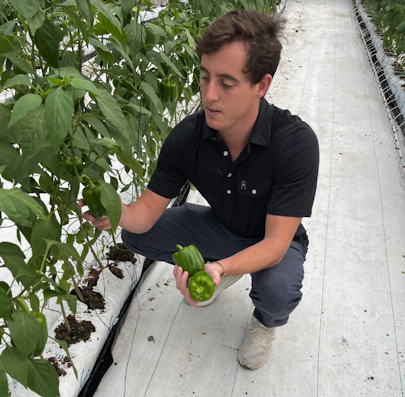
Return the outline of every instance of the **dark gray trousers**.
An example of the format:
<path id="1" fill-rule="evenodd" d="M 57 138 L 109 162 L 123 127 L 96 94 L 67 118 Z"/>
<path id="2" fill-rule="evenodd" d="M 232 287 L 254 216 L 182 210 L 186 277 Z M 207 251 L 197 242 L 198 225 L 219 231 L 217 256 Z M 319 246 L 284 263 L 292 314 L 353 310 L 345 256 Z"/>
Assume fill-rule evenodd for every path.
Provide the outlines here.
<path id="1" fill-rule="evenodd" d="M 136 234 L 123 230 L 122 239 L 127 248 L 132 251 L 154 260 L 172 263 L 172 254 L 177 251 L 176 244 L 184 246 L 194 244 L 206 260 L 219 260 L 230 256 L 260 241 L 259 239 L 246 238 L 233 233 L 221 224 L 213 214 L 210 207 L 186 203 L 183 206 L 168 208 L 151 230 L 142 234 Z M 304 274 L 303 264 L 306 256 L 306 249 L 300 244 L 293 241 L 282 261 L 276 266 L 259 271 L 251 274 L 252 282 L 250 297 L 255 307 L 254 316 L 267 327 L 274 327 L 281 326 L 287 323 L 289 315 L 299 303 L 302 297 L 301 291 Z"/>

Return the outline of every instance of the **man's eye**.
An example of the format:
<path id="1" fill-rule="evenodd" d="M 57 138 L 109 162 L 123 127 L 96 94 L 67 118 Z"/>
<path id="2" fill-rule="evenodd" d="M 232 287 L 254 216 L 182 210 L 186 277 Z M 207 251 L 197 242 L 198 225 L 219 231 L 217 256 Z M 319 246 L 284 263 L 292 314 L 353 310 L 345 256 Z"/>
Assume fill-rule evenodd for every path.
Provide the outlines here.
<path id="1" fill-rule="evenodd" d="M 229 85 L 224 83 L 225 82 L 222 82 L 222 86 L 226 89 L 228 89 L 233 87 L 233 85 Z"/>

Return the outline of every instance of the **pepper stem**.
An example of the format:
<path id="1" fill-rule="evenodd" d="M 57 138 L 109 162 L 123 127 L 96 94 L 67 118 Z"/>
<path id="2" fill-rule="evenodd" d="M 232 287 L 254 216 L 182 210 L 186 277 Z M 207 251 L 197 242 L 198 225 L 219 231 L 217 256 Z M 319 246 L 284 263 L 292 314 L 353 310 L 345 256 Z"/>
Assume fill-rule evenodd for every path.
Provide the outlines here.
<path id="1" fill-rule="evenodd" d="M 83 184 L 86 179 L 91 189 L 93 189 L 95 186 L 91 179 L 86 175 L 82 175 L 81 177 L 82 181 Z"/>
<path id="2" fill-rule="evenodd" d="M 184 248 L 180 245 L 176 245 L 176 247 L 180 250 L 182 250 Z"/>
<path id="3" fill-rule="evenodd" d="M 202 285 L 200 285 L 195 289 L 196 293 L 200 294 L 204 293 L 205 289 L 206 288 Z"/>

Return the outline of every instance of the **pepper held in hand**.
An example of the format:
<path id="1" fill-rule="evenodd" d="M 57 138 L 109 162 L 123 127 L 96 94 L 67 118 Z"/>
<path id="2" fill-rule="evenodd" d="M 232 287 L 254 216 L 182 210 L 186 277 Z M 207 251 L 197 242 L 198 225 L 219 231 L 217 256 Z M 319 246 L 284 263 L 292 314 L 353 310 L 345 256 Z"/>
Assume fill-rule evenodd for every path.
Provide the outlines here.
<path id="1" fill-rule="evenodd" d="M 188 286 L 190 294 L 193 299 L 197 301 L 205 301 L 211 298 L 215 290 L 215 286 L 212 278 L 204 271 L 197 271 L 193 276 L 189 278 L 188 282 Z"/>
<path id="2" fill-rule="evenodd" d="M 189 272 L 189 277 L 193 276 L 196 272 L 204 270 L 205 263 L 203 257 L 199 251 L 193 244 L 183 248 L 180 244 L 175 246 L 180 250 L 178 252 L 173 254 L 173 259 L 174 263 L 180 266 L 183 270 Z"/>
<path id="3" fill-rule="evenodd" d="M 103 188 L 100 182 L 92 182 L 89 178 L 89 185 L 83 191 L 83 197 L 92 215 L 97 219 L 102 217 L 102 216 L 107 214 L 106 210 L 101 202 L 101 192 Z"/>

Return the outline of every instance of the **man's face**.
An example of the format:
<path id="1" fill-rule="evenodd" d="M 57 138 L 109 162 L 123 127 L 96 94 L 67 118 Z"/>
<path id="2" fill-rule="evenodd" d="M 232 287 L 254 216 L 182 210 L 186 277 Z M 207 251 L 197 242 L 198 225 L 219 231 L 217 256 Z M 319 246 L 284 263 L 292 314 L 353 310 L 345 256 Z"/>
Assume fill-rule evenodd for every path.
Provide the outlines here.
<path id="1" fill-rule="evenodd" d="M 203 54 L 201 60 L 201 69 L 202 73 L 201 82 L 201 88 L 202 100 L 206 117 L 207 124 L 212 128 L 217 130 L 222 134 L 226 134 L 230 136 L 250 131 L 256 119 L 258 113 L 260 97 L 264 94 L 258 93 L 260 83 L 252 86 L 248 79 L 247 75 L 242 71 L 246 61 L 246 50 L 243 44 L 238 42 L 234 42 L 223 46 L 218 52 L 210 54 Z"/>

